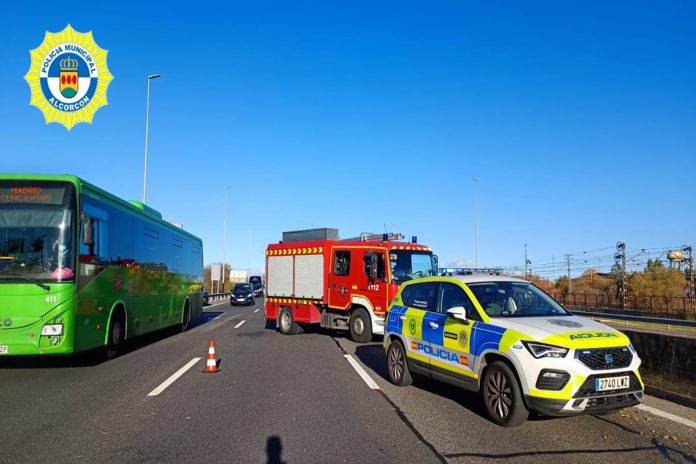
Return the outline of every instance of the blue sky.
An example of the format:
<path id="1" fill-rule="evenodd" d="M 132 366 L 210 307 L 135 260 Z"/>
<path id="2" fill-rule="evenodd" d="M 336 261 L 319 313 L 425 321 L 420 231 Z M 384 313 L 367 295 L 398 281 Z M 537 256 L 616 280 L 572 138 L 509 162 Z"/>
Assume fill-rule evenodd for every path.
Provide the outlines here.
<path id="1" fill-rule="evenodd" d="M 338 227 L 343 236 L 394 229 L 433 247 L 442 262 L 473 265 L 475 257 L 476 187 L 471 178 L 480 178 L 480 266 L 524 265 L 524 243 L 532 263 L 626 241 L 629 250 L 696 244 L 695 172 L 696 162 L 696 9 L 691 2 L 233 2 L 119 2 L 101 3 L 14 2 L 5 6 L 0 21 L 3 52 L 0 76 L 3 93 L 0 126 L 3 172 L 72 173 L 127 199 L 141 199 L 147 74 L 162 73 L 162 78 L 152 83 L 147 203 L 203 239 L 206 263 L 222 260 L 224 187 L 229 189 L 227 256 L 235 268 L 262 269 L 266 243 L 280 240 L 282 231 L 318 227 Z M 23 78 L 29 67 L 29 51 L 41 44 L 45 31 L 59 32 L 69 23 L 79 32 L 92 31 L 99 47 L 109 50 L 108 67 L 115 77 L 108 90 L 109 105 L 98 110 L 92 125 L 80 124 L 69 132 L 59 124 L 45 125 L 41 112 L 28 104 L 30 91 Z"/>

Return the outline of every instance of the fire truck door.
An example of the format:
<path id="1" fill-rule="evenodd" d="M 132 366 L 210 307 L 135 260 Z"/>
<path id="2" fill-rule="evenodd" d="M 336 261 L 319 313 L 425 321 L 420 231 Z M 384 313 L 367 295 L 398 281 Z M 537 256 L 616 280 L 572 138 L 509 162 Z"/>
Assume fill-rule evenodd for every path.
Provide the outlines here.
<path id="1" fill-rule="evenodd" d="M 356 271 L 355 266 L 351 266 L 351 256 L 352 254 L 350 250 L 345 250 L 335 249 L 332 253 L 332 268 L 329 277 L 329 306 L 337 308 L 348 308 L 350 304 L 350 297 L 353 279 L 351 277 L 351 272 Z"/>
<path id="2" fill-rule="evenodd" d="M 382 251 L 371 251 L 364 254 L 363 261 L 364 272 L 360 273 L 359 286 L 360 294 L 367 297 L 372 304 L 375 313 L 379 315 L 385 313 L 389 305 L 388 296 L 388 286 L 386 280 L 386 268 L 385 270 L 386 254 Z"/>

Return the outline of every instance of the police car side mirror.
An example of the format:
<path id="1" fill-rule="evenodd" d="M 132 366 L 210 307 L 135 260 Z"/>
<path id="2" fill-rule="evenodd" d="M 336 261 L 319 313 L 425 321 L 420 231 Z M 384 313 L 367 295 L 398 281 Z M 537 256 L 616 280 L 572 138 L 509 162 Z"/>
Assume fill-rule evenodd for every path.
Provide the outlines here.
<path id="1" fill-rule="evenodd" d="M 467 323 L 466 310 L 463 306 L 456 306 L 447 310 L 446 312 L 448 316 L 449 317 L 460 320 Z"/>

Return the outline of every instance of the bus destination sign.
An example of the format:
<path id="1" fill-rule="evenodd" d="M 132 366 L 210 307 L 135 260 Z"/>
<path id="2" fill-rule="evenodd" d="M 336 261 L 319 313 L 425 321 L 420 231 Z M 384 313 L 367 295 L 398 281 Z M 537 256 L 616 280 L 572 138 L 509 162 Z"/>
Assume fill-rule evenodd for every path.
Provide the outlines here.
<path id="1" fill-rule="evenodd" d="M 0 203 L 33 203 L 59 205 L 63 203 L 65 188 L 49 188 L 38 186 L 10 186 L 8 187 L 0 187 Z"/>

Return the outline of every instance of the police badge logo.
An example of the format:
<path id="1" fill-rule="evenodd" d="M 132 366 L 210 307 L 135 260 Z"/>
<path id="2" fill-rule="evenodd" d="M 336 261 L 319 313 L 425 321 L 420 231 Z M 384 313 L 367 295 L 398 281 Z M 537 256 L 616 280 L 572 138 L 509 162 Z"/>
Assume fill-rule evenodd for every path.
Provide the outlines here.
<path id="1" fill-rule="evenodd" d="M 570 321 L 562 319 L 547 319 L 547 322 L 561 327 L 572 328 L 580 328 L 584 326 L 580 323 L 575 321 Z"/>
<path id="2" fill-rule="evenodd" d="M 458 339 L 459 345 L 464 348 L 466 348 L 468 339 L 467 332 L 463 331 L 461 332 L 460 333 Z"/>
<path id="3" fill-rule="evenodd" d="M 94 115 L 100 107 L 107 105 L 107 88 L 113 77 L 107 67 L 107 51 L 100 48 L 93 39 L 91 32 L 83 33 L 77 32 L 69 25 L 59 33 L 46 32 L 44 40 L 38 48 L 30 51 L 31 61 L 30 68 L 24 78 L 27 82 L 31 91 L 30 105 L 36 106 L 44 115 L 47 124 L 53 122 L 63 124 L 69 131 L 75 125 L 82 122 L 91 123 Z"/>

